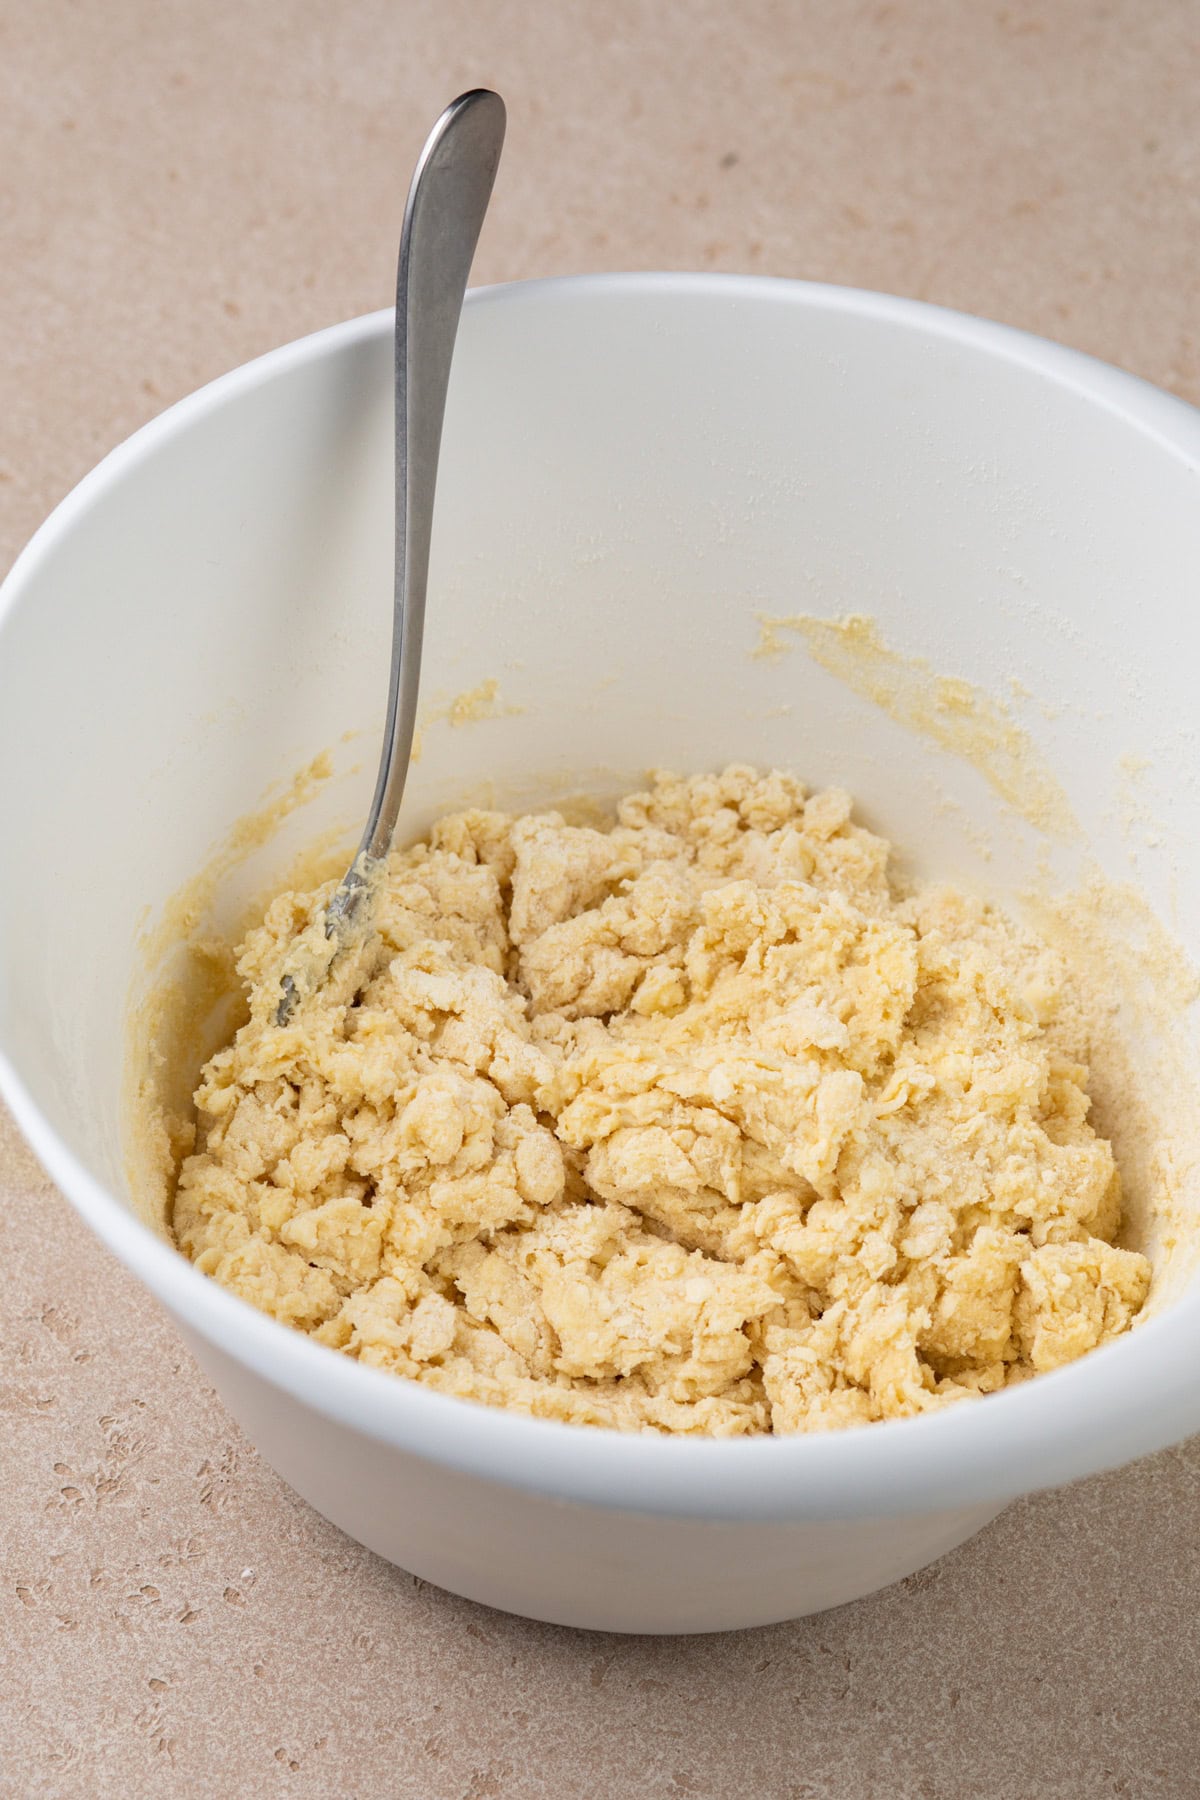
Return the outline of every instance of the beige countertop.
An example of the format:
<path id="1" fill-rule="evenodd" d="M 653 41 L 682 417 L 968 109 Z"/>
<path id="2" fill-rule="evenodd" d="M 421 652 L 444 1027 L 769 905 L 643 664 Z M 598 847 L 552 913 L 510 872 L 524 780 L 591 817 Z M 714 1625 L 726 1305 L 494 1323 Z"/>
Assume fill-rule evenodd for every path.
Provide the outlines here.
<path id="1" fill-rule="evenodd" d="M 1004 319 L 1087 349 L 1200 403 L 1200 13 L 1180 0 L 872 0 L 606 0 L 259 0 L 37 1 L 0 3 L 0 554 L 6 564 L 47 511 L 103 452 L 172 400 L 267 347 L 387 302 L 404 185 L 425 126 L 452 93 L 481 81 L 499 87 L 511 106 L 507 153 L 475 270 L 480 281 L 611 267 L 722 268 L 798 275 L 893 290 Z M 945 1561 L 871 1600 L 810 1620 L 728 1637 L 644 1641 L 573 1633 L 483 1611 L 386 1566 L 311 1513 L 247 1447 L 149 1297 L 90 1238 L 0 1117 L 0 1796 L 393 1796 L 424 1800 L 595 1800 L 749 1795 L 771 1800 L 1200 1796 L 1200 1441 L 1114 1475 L 1021 1504 Z"/>

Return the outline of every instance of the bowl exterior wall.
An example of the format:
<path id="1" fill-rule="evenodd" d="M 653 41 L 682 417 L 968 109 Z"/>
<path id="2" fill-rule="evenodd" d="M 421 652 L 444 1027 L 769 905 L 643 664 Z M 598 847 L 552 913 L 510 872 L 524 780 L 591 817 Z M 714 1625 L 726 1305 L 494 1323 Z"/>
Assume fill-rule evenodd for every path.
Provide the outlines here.
<path id="1" fill-rule="evenodd" d="M 288 1395 L 177 1323 L 183 1336 L 255 1448 L 311 1506 L 359 1542 L 412 1575 L 497 1609 L 565 1626 L 626 1633 L 693 1633 L 745 1628 L 797 1617 L 853 1601 L 922 1567 L 964 1541 L 999 1512 L 997 1505 L 877 1519 L 747 1523 L 743 1520 L 702 1520 L 585 1506 L 454 1471 L 349 1429 Z"/>

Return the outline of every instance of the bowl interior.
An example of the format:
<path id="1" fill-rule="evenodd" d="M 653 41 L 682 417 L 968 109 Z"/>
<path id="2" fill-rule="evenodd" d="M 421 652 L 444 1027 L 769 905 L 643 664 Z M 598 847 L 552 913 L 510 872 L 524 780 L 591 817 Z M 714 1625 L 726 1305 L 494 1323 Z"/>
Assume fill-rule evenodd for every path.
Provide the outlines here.
<path id="1" fill-rule="evenodd" d="M 1111 884 L 1132 883 L 1193 952 L 1200 952 L 1200 810 L 1193 695 L 1200 430 L 1191 411 L 1113 371 L 1015 334 L 906 303 L 778 282 L 634 277 L 530 285 L 472 295 L 463 318 L 444 439 L 423 680 L 422 743 L 404 812 L 407 835 L 462 801 L 531 804 L 621 792 L 653 765 L 692 770 L 751 760 L 851 789 L 863 821 L 894 838 L 906 870 L 952 879 L 1013 902 L 1032 885 L 1072 886 L 1094 865 Z M 174 966 L 167 941 L 186 927 L 221 938 L 308 843 L 351 843 L 369 798 L 386 685 L 392 561 L 390 314 L 279 351 L 185 402 L 117 452 L 61 508 L 12 575 L 0 634 L 0 1045 L 50 1129 L 99 1182 L 133 1205 L 120 1117 L 127 1007 Z M 1165 1009 L 1122 1010 L 1124 1041 L 1157 1056 Z M 185 1089 L 208 1046 L 202 1006 L 175 1033 Z M 1181 1104 L 1172 1180 L 1185 1221 L 1195 1187 Z M 1109 890 L 1110 916 L 1162 958 L 1149 918 Z M 1141 1219 L 1135 1227 L 1169 1273 L 1177 1231 Z M 1104 1075 L 1106 1122 L 1121 1126 L 1123 1064 Z M 1137 1187 L 1151 1180 L 1153 1150 L 1129 1134 Z M 288 783 L 321 752 L 329 758 L 298 796 Z M 1172 990 L 1173 1032 L 1190 1029 L 1179 988 Z M 870 627 L 829 625 L 851 613 Z"/>

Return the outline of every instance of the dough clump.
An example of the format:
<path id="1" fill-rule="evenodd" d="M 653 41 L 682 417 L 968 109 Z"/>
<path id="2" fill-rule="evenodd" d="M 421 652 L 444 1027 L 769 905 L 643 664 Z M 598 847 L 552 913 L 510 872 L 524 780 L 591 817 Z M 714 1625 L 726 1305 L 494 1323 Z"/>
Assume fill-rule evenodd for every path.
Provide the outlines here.
<path id="1" fill-rule="evenodd" d="M 548 1418 L 628 1429 L 727 1435 L 842 1427 L 919 1413 L 1059 1367 L 1126 1330 L 1146 1298 L 1151 1270 L 1144 1256 L 1116 1245 L 1122 1194 L 1111 1147 L 1089 1124 L 1088 1028 L 1059 957 L 988 904 L 946 888 L 902 889 L 888 877 L 889 844 L 853 822 L 850 796 L 836 789 L 810 794 L 793 775 L 738 766 L 685 780 L 665 773 L 620 804 L 610 830 L 474 809 L 441 819 L 423 842 L 389 857 L 366 935 L 282 1028 L 273 1023 L 282 974 L 297 936 L 319 925 L 334 885 L 278 897 L 239 955 L 251 1017 L 205 1068 L 197 1094 L 197 1148 L 181 1166 L 173 1216 L 178 1245 L 203 1270 L 258 1307 L 350 1356 L 449 1393 Z"/>

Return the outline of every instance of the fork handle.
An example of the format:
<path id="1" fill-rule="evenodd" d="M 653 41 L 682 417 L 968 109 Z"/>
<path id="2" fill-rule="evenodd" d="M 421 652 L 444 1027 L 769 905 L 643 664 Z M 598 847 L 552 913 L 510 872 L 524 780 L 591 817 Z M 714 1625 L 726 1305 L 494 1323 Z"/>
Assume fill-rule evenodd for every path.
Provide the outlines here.
<path id="1" fill-rule="evenodd" d="M 395 322 L 395 587 L 389 695 L 380 766 L 372 805 L 355 862 L 380 859 L 390 849 L 403 795 L 415 728 L 438 457 L 453 350 L 472 260 L 492 190 L 505 133 L 506 109 L 497 93 L 478 88 L 452 101 L 434 126 L 418 160 L 408 195 L 400 243 Z"/>

